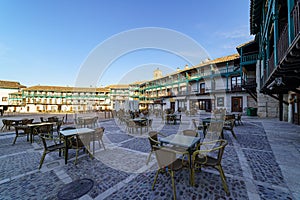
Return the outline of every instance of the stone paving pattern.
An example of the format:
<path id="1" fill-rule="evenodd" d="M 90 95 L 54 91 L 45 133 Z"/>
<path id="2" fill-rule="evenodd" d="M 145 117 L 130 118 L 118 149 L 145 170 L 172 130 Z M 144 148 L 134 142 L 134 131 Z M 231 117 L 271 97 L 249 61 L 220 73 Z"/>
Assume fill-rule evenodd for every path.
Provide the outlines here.
<path id="1" fill-rule="evenodd" d="M 172 199 L 171 178 L 160 174 L 154 190 L 151 189 L 157 165 L 153 154 L 147 167 L 145 163 L 151 148 L 145 132 L 142 136 L 139 130 L 134 134 L 127 133 L 125 126 L 117 120 L 99 121 L 99 126 L 105 127 L 104 141 L 106 150 L 96 145 L 95 159 L 91 159 L 86 153 L 80 152 L 77 165 L 74 164 L 75 150 L 70 150 L 69 161 L 65 166 L 63 157 L 59 157 L 57 153 L 51 153 L 47 155 L 42 169 L 38 170 L 39 161 L 41 157 L 43 148 L 38 141 L 32 144 L 28 143 L 25 137 L 18 138 L 17 143 L 13 146 L 14 130 L 0 134 L 0 199 L 57 199 L 57 193 L 64 185 L 81 178 L 90 178 L 95 183 L 90 192 L 79 199 Z M 230 193 L 228 197 L 223 189 L 220 177 L 217 170 L 210 168 L 204 168 L 196 174 L 194 187 L 190 186 L 188 168 L 175 173 L 175 182 L 178 199 L 300 199 L 300 174 L 299 170 L 300 164 L 299 158 L 300 154 L 300 127 L 286 122 L 279 122 L 275 119 L 259 119 L 255 117 L 243 116 L 243 125 L 236 126 L 234 130 L 237 136 L 237 141 L 233 138 L 230 132 L 225 132 L 225 137 L 229 143 L 225 150 L 222 163 Z M 199 116 L 191 117 L 183 116 L 182 124 L 178 125 L 165 125 L 160 122 L 160 118 L 154 118 L 152 129 L 168 135 L 192 128 L 191 118 L 199 119 Z M 39 115 L 34 117 L 38 119 Z M 208 116 L 202 115 L 203 118 Z"/>

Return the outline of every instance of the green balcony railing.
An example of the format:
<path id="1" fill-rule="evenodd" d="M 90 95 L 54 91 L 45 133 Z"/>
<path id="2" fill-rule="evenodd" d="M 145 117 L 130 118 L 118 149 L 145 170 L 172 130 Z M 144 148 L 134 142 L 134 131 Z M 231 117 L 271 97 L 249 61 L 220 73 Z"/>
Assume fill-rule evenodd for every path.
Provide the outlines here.
<path id="1" fill-rule="evenodd" d="M 257 54 L 245 55 L 241 57 L 241 64 L 244 65 L 251 64 L 255 64 L 257 61 L 259 57 L 259 56 L 258 52 Z"/>

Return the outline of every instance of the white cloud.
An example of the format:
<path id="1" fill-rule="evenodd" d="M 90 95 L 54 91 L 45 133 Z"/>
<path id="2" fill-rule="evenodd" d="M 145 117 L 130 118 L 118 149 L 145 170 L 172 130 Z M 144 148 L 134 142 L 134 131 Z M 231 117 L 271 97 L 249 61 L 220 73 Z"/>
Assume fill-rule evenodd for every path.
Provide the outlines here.
<path id="1" fill-rule="evenodd" d="M 229 31 L 216 32 L 215 35 L 221 38 L 226 39 L 247 39 L 249 40 L 253 37 L 250 35 L 249 26 L 239 26 L 241 27 L 236 27 L 236 28 Z"/>

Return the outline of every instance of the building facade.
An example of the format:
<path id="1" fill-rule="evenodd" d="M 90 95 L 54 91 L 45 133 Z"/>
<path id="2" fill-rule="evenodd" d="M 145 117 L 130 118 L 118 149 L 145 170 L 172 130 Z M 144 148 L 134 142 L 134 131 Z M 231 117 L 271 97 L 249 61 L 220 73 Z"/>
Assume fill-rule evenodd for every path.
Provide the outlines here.
<path id="1" fill-rule="evenodd" d="M 74 111 L 81 112 L 103 109 L 110 104 L 109 92 L 109 88 L 84 88 L 72 87 L 50 86 L 31 86 L 33 87 L 24 88 L 21 92 L 13 93 L 9 94 L 9 101 L 10 109 L 20 112 L 72 112 Z"/>
<path id="2" fill-rule="evenodd" d="M 115 110 L 124 109 L 125 107 L 125 102 L 129 100 L 130 95 L 129 94 L 129 85 L 127 84 L 119 84 L 115 85 L 109 85 L 108 87 L 110 91 L 109 93 L 110 95 L 110 109 Z M 132 93 L 132 90 L 131 91 Z"/>
<path id="3" fill-rule="evenodd" d="M 281 120 L 286 120 L 300 125 L 299 103 L 300 87 L 300 19 L 300 2 L 297 0 L 250 0 L 250 30 L 251 34 L 255 35 L 255 41 L 257 44 L 257 49 L 259 56 L 256 65 L 256 77 L 258 96 L 258 111 L 262 116 L 271 117 L 277 117 Z"/>
<path id="4" fill-rule="evenodd" d="M 140 85 L 140 100 L 141 104 L 150 109 L 169 109 L 176 110 L 180 109 L 184 111 L 187 110 L 200 110 L 200 112 L 210 112 L 215 109 L 224 108 L 229 112 L 243 112 L 248 105 L 248 101 L 252 98 L 242 87 L 242 78 L 244 74 L 243 69 L 239 64 L 240 60 L 240 56 L 237 54 L 223 57 L 213 60 L 207 60 L 199 65 L 190 67 L 186 66 L 183 70 L 178 69 L 176 72 L 145 82 Z"/>
<path id="5" fill-rule="evenodd" d="M 9 94 L 14 93 L 16 93 L 16 97 L 17 97 L 22 88 L 26 88 L 26 87 L 22 85 L 18 82 L 12 81 L 8 81 L 0 80 L 0 110 L 1 114 L 9 108 L 10 104 L 10 99 Z"/>
<path id="6" fill-rule="evenodd" d="M 162 110 L 170 109 L 175 111 L 180 109 L 182 111 L 210 112 L 217 109 L 225 109 L 229 112 L 244 112 L 247 107 L 257 106 L 255 96 L 251 95 L 245 86 L 245 80 L 251 80 L 255 76 L 255 72 L 251 72 L 249 65 L 254 64 L 242 61 L 245 58 L 238 54 L 234 54 L 212 60 L 207 60 L 195 66 L 189 67 L 187 64 L 182 70 L 178 69 L 173 73 L 164 76 L 158 68 L 154 72 L 154 79 L 141 82 L 135 82 L 127 85 L 123 84 L 110 85 L 104 88 L 89 88 L 50 86 L 34 86 L 18 90 L 9 94 L 9 110 L 20 112 L 86 112 L 94 110 L 117 110 L 121 109 L 128 110 L 141 110 L 146 109 L 153 110 L 157 109 Z M 242 51 L 247 52 L 248 45 L 243 45 L 237 48 L 239 53 Z"/>

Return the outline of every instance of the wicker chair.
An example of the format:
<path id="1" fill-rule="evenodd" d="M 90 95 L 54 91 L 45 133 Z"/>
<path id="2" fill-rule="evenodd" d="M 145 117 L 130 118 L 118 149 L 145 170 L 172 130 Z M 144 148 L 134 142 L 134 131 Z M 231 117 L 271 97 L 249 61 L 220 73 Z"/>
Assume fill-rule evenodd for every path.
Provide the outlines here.
<path id="1" fill-rule="evenodd" d="M 196 130 L 187 129 L 182 131 L 183 133 L 183 135 L 194 137 L 197 137 L 198 136 L 198 132 L 194 131 Z"/>
<path id="2" fill-rule="evenodd" d="M 202 167 L 211 167 L 215 168 L 219 171 L 224 189 L 227 195 L 229 195 L 229 192 L 228 187 L 226 183 L 226 179 L 221 163 L 225 147 L 229 143 L 225 140 L 214 140 L 216 141 L 204 142 L 200 144 L 200 149 L 194 152 L 192 156 L 192 166 L 191 181 L 192 185 L 195 185 L 195 170 Z"/>
<path id="3" fill-rule="evenodd" d="M 236 121 L 235 122 L 239 124 L 237 125 L 243 125 L 243 123 L 241 119 L 242 117 L 242 113 L 238 113 L 235 118 Z"/>
<path id="4" fill-rule="evenodd" d="M 237 138 L 235 134 L 233 128 L 234 130 L 235 120 L 236 119 L 228 119 L 230 120 L 226 120 L 224 123 L 223 130 L 226 130 L 231 131 L 232 134 L 235 139 L 237 139 Z M 224 138 L 223 131 L 222 133 L 222 138 Z"/>
<path id="5" fill-rule="evenodd" d="M 3 127 L 2 125 L 1 131 L 8 130 L 10 130 L 10 127 L 14 125 L 13 124 L 11 120 L 9 120 L 4 119 L 2 120 L 3 124 Z"/>
<path id="6" fill-rule="evenodd" d="M 160 146 L 160 142 L 158 140 L 158 136 L 165 137 L 163 134 L 156 131 L 151 131 L 147 134 L 149 134 L 148 139 L 150 143 L 151 149 L 146 162 L 147 166 L 149 162 L 152 154 L 154 150 L 153 147 L 154 146 Z M 189 154 L 189 152 L 185 149 L 181 147 L 175 146 L 168 146 L 168 148 L 175 152 L 176 152 L 176 154 L 182 155 L 182 159 L 181 159 L 183 164 L 186 164 L 184 160 L 185 156 Z M 189 155 L 188 158 L 189 160 Z"/>
<path id="7" fill-rule="evenodd" d="M 195 119 L 192 119 L 193 126 L 195 130 L 196 131 L 203 130 L 204 129 L 203 125 L 198 124 L 198 126 Z"/>
<path id="8" fill-rule="evenodd" d="M 30 128 L 26 125 L 28 124 L 32 124 L 34 120 L 35 119 L 23 119 L 21 123 L 22 124 L 16 125 L 14 126 L 15 130 L 15 134 L 16 134 L 13 142 L 13 146 L 15 144 L 18 137 L 27 136 L 27 141 L 29 141 L 30 132 Z M 32 137 L 34 136 L 33 134 Z"/>
<path id="9" fill-rule="evenodd" d="M 224 139 L 223 132 L 223 128 L 224 122 L 222 121 L 211 121 L 208 126 L 207 130 L 204 132 L 205 138 L 205 140 L 217 140 L 221 137 L 223 139 Z"/>
<path id="10" fill-rule="evenodd" d="M 102 137 L 103 139 L 103 136 L 105 129 L 104 127 L 99 127 L 101 128 L 96 128 L 95 131 L 95 137 L 94 135 L 95 140 L 97 140 L 99 144 L 100 149 L 101 147 L 100 141 L 102 143 L 104 150 L 105 148 L 104 143 Z"/>
<path id="11" fill-rule="evenodd" d="M 140 127 L 135 123 L 135 122 L 131 120 L 127 120 L 126 123 L 127 127 L 126 128 L 129 133 L 135 133 L 135 131 L 134 130 Z"/>
<path id="12" fill-rule="evenodd" d="M 75 149 L 76 151 L 76 157 L 74 163 L 77 164 L 78 157 L 80 149 L 81 150 L 85 151 L 83 152 L 88 152 L 91 157 L 90 150 L 90 143 L 92 140 L 92 136 L 89 134 L 80 134 L 82 135 L 77 135 L 68 139 L 68 141 L 66 141 L 69 149 Z M 61 130 L 69 130 L 76 129 L 76 127 L 70 126 L 71 127 L 66 127 Z"/>
<path id="13" fill-rule="evenodd" d="M 149 162 L 152 154 L 154 150 L 153 146 L 159 146 L 160 144 L 160 142 L 158 140 L 158 135 L 165 137 L 164 135 L 156 131 L 151 131 L 147 134 L 149 134 L 148 139 L 150 143 L 151 150 L 148 156 L 146 163 L 148 165 Z"/>
<path id="14" fill-rule="evenodd" d="M 177 124 L 178 121 L 180 125 L 181 123 L 181 114 L 177 114 L 174 119 L 174 124 Z"/>
<path id="15" fill-rule="evenodd" d="M 73 139 L 71 144 L 72 144 L 71 148 L 76 149 L 76 153 L 75 164 L 77 164 L 78 157 L 80 149 L 81 150 L 82 150 L 87 153 L 88 153 L 91 158 L 94 156 L 91 153 L 91 151 L 90 144 L 93 138 L 92 134 L 87 134 L 83 133 L 85 134 L 77 134 L 75 137 L 75 139 Z"/>
<path id="16" fill-rule="evenodd" d="M 43 155 L 42 156 L 40 162 L 39 169 L 42 167 L 45 157 L 47 154 L 55 151 L 59 151 L 59 156 L 61 156 L 61 151 L 64 150 L 65 146 L 65 143 L 63 142 L 63 138 L 62 138 L 58 136 L 57 137 L 53 136 L 52 129 L 51 125 L 43 125 L 45 126 L 38 127 L 34 129 L 35 134 L 39 135 L 40 138 L 44 147 Z"/>
<path id="17" fill-rule="evenodd" d="M 176 189 L 175 185 L 174 174 L 175 172 L 180 170 L 183 168 L 183 164 L 181 159 L 177 159 L 176 156 L 176 152 L 175 152 L 168 148 L 163 147 L 153 146 L 154 151 L 156 156 L 156 158 L 158 165 L 158 169 L 156 173 L 154 181 L 152 186 L 152 190 L 154 190 L 154 187 L 158 177 L 158 174 L 164 174 L 169 173 L 171 177 L 173 192 L 173 199 L 176 200 Z"/>
<path id="18" fill-rule="evenodd" d="M 151 119 L 147 120 L 147 132 L 149 129 L 153 130 L 152 126 L 153 120 L 154 119 Z"/>

